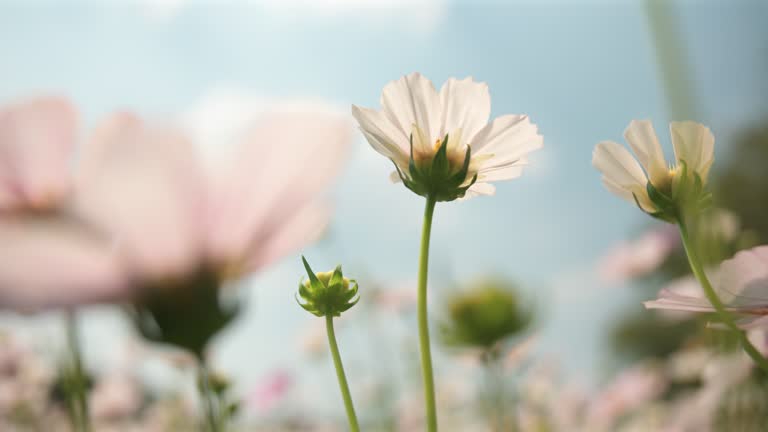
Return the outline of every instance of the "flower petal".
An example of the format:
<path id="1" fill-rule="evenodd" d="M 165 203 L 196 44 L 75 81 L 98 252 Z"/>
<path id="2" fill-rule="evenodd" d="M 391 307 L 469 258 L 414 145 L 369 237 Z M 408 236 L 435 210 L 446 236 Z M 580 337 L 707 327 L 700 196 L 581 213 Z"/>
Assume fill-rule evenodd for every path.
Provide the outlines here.
<path id="1" fill-rule="evenodd" d="M 497 118 L 482 128 L 471 140 L 472 156 L 492 154 L 497 158 L 507 161 L 516 159 L 526 155 L 526 154 L 543 146 L 543 138 L 538 133 L 536 125 L 532 124 L 527 115 L 504 115 Z"/>
<path id="2" fill-rule="evenodd" d="M 605 141 L 597 144 L 593 153 L 592 165 L 603 173 L 603 182 L 610 191 L 634 203 L 633 194 L 647 197 L 646 185 L 648 179 L 637 161 L 632 156 L 627 149 L 617 143 L 609 141 Z M 638 196 L 642 204 L 645 199 Z"/>
<path id="3" fill-rule="evenodd" d="M 116 114 L 97 127 L 92 138 L 83 150 L 83 161 L 78 178 L 77 208 L 84 215 L 118 238 L 119 249 L 133 271 L 150 278 L 171 276 L 188 271 L 200 259 L 202 240 L 205 227 L 205 183 L 193 147 L 184 137 L 171 130 L 144 127 L 139 120 L 129 114 Z"/>
<path id="4" fill-rule="evenodd" d="M 462 129 L 467 141 L 471 141 L 475 134 L 487 124 L 490 116 L 491 106 L 490 96 L 487 84 L 474 81 L 470 76 L 462 80 L 451 78 L 444 83 L 440 91 L 440 101 L 442 110 L 441 121 L 441 127 L 438 138 L 452 133 L 458 129 Z"/>
<path id="5" fill-rule="evenodd" d="M 124 276 L 120 267 L 111 252 L 111 244 L 85 227 L 62 219 L 37 219 L 33 218 L 13 219 L 0 219 L 0 242 L 3 246 L 0 250 L 0 307 L 26 311 L 88 303 L 118 300 L 127 294 Z"/>
<path id="6" fill-rule="evenodd" d="M 393 125 L 383 112 L 352 105 L 352 114 L 358 122 L 362 132 L 371 146 L 382 155 L 395 161 L 398 165 L 407 167 L 409 158 L 410 146 L 408 137 L 403 136 L 402 132 Z"/>
<path id="7" fill-rule="evenodd" d="M 17 206 L 28 206 L 35 207 L 53 205 L 68 193 L 71 186 L 71 174 L 70 165 L 76 137 L 77 115 L 75 108 L 66 99 L 55 97 L 45 97 L 17 104 L 0 111 L 0 173 L 0 208 L 7 208 Z"/>
<path id="8" fill-rule="evenodd" d="M 463 199 L 467 199 L 473 197 L 484 195 L 487 196 L 491 196 L 495 194 L 496 189 L 494 185 L 487 183 L 475 183 L 467 190 L 466 194 Z"/>
<path id="9" fill-rule="evenodd" d="M 414 124 L 423 130 L 428 136 L 429 141 L 440 138 L 440 115 L 441 111 L 440 98 L 432 82 L 425 77 L 418 73 L 412 73 L 388 84 L 382 90 L 381 101 L 383 111 L 395 127 L 399 129 L 407 143 Z"/>
<path id="10" fill-rule="evenodd" d="M 722 301 L 727 304 L 740 307 L 768 307 L 768 246 L 759 246 L 752 249 L 739 252 L 732 258 L 723 262 L 720 267 L 717 280 L 715 284 Z"/>
<path id="11" fill-rule="evenodd" d="M 668 169 L 661 146 L 655 133 L 652 123 L 647 120 L 633 120 L 626 129 L 624 134 L 625 138 L 653 183 L 655 180 L 664 181 L 668 178 Z"/>
<path id="12" fill-rule="evenodd" d="M 309 202 L 317 200 L 338 174 L 346 157 L 352 134 L 351 124 L 346 117 L 334 111 L 317 109 L 264 113 L 254 119 L 231 162 L 221 166 L 222 172 L 213 173 L 216 187 L 212 194 L 213 203 L 209 242 L 212 255 L 221 260 L 241 260 L 244 253 L 259 255 L 259 262 L 268 262 L 280 257 L 264 255 L 268 252 L 253 252 L 253 247 L 260 247 L 277 233 L 290 228 L 290 219 Z M 285 248 L 275 247 L 269 250 L 276 254 L 284 253 Z M 305 237 L 305 243 L 313 240 Z"/>
<path id="13" fill-rule="evenodd" d="M 274 230 L 268 232 L 266 237 L 261 243 L 252 245 L 253 249 L 244 257 L 247 261 L 247 271 L 255 271 L 271 264 L 277 260 L 292 252 L 296 251 L 320 238 L 330 218 L 331 212 L 330 206 L 322 203 L 312 202 L 297 211 L 284 220 L 280 226 L 276 226 Z"/>
<path id="14" fill-rule="evenodd" d="M 683 122 L 674 122 L 670 123 L 670 129 L 675 155 L 678 161 L 682 160 L 687 163 L 688 169 L 699 174 L 702 180 L 706 182 L 709 170 L 714 160 L 714 137 L 710 129 L 702 124 L 689 121 Z"/>

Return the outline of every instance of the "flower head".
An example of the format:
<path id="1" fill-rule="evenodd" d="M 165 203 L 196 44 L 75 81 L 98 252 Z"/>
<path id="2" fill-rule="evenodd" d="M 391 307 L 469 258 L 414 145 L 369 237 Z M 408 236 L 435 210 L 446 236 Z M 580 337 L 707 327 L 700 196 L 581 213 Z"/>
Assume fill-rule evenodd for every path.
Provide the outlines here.
<path id="1" fill-rule="evenodd" d="M 146 338 L 184 348 L 200 357 L 212 337 L 235 317 L 238 307 L 221 300 L 220 287 L 258 270 L 317 238 L 330 215 L 322 199 L 323 193 L 338 171 L 350 136 L 348 121 L 337 113 L 298 109 L 261 112 L 248 121 L 245 129 L 233 134 L 236 144 L 215 163 L 203 159 L 188 136 L 175 128 L 148 124 L 131 115 L 119 113 L 100 129 L 82 155 L 78 179 L 77 209 L 115 239 L 114 253 L 118 258 L 132 288 L 129 299 L 135 304 L 134 319 L 139 329 Z"/>
<path id="2" fill-rule="evenodd" d="M 696 209 L 708 204 L 710 197 L 704 190 L 710 168 L 714 159 L 714 138 L 710 130 L 702 124 L 688 121 L 684 122 L 671 122 L 670 128 L 675 155 L 675 162 L 671 165 L 666 164 L 663 151 L 650 121 L 635 120 L 630 123 L 625 132 L 625 137 L 635 154 L 636 158 L 624 147 L 617 143 L 610 141 L 601 142 L 595 147 L 592 163 L 603 174 L 602 181 L 609 191 L 635 204 L 650 215 L 671 222 L 678 221 L 682 210 L 692 208 Z"/>
<path id="3" fill-rule="evenodd" d="M 490 97 L 487 85 L 468 78 L 461 80 L 450 78 L 438 92 L 430 80 L 416 72 L 385 85 L 381 97 L 382 111 L 352 105 L 352 112 L 368 142 L 376 151 L 392 160 L 396 169 L 393 179 L 402 182 L 415 193 L 424 196 L 433 195 L 437 201 L 449 201 L 469 195 L 492 195 L 496 189 L 489 182 L 517 178 L 527 162 L 527 154 L 541 147 L 544 141 L 526 115 L 505 115 L 488 122 L 490 114 Z"/>
<path id="4" fill-rule="evenodd" d="M 357 281 L 344 278 L 340 264 L 333 271 L 314 273 L 304 257 L 301 258 L 308 275 L 308 280 L 302 280 L 299 285 L 299 290 L 297 296 L 297 301 L 302 308 L 319 317 L 328 316 L 336 317 L 352 307 L 359 301 Z M 303 302 L 299 301 L 299 296 Z"/>
<path id="5" fill-rule="evenodd" d="M 736 324 L 745 329 L 768 328 L 768 246 L 760 246 L 755 248 L 737 253 L 733 258 L 723 262 L 717 271 L 714 280 L 714 288 L 727 310 L 740 318 Z M 679 287 L 669 287 L 661 290 L 657 299 L 643 303 L 647 308 L 709 313 L 714 312 L 714 308 L 705 297 L 703 292 L 700 288 L 692 293 L 691 285 L 683 285 Z"/>

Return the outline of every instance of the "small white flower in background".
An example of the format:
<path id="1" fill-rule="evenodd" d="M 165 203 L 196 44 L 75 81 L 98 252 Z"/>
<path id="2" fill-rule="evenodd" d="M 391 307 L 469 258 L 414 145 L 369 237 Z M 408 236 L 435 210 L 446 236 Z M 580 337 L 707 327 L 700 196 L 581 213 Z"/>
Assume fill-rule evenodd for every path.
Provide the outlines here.
<path id="1" fill-rule="evenodd" d="M 449 201 L 467 195 L 492 195 L 496 189 L 491 182 L 516 178 L 521 174 L 530 152 L 542 147 L 544 141 L 526 115 L 504 115 L 489 122 L 491 103 L 487 85 L 468 78 L 461 80 L 451 78 L 437 91 L 431 81 L 418 73 L 412 73 L 386 85 L 382 91 L 380 111 L 353 105 L 352 112 L 370 145 L 378 152 L 393 161 L 397 170 L 393 175 L 393 180 L 403 180 L 407 186 L 417 194 L 437 193 L 439 201 Z"/>
<path id="2" fill-rule="evenodd" d="M 713 287 L 728 311 L 738 316 L 737 324 L 744 329 L 768 328 L 768 246 L 760 246 L 755 248 L 737 253 L 732 259 L 727 260 L 722 263 L 713 278 Z M 685 284 L 680 289 L 670 288 L 662 289 L 656 300 L 645 302 L 644 307 L 654 309 L 666 309 L 682 311 L 711 313 L 715 310 L 706 298 L 701 288 L 691 292 L 690 285 Z"/>
<path id="3" fill-rule="evenodd" d="M 602 181 L 609 191 L 640 207 L 643 211 L 666 220 L 670 217 L 667 201 L 677 202 L 703 199 L 702 190 L 706 184 L 709 171 L 714 159 L 714 136 L 706 126 L 693 122 L 671 122 L 670 129 L 675 156 L 675 161 L 669 166 L 665 160 L 663 151 L 650 120 L 633 120 L 625 131 L 625 137 L 635 154 L 636 158 L 623 146 L 615 142 L 607 141 L 598 143 L 593 153 L 592 163 L 603 174 Z M 651 196 L 648 191 L 654 189 L 657 196 Z"/>

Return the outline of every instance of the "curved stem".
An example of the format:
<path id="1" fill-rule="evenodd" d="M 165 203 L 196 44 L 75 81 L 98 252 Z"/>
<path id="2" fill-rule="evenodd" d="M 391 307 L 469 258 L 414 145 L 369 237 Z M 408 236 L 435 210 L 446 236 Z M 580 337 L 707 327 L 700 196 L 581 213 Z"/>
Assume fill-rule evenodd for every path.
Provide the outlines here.
<path id="1" fill-rule="evenodd" d="M 198 355 L 198 364 L 199 384 L 200 396 L 205 405 L 206 414 L 209 430 L 209 432 L 219 432 L 220 430 L 219 423 L 217 419 L 216 409 L 211 398 L 213 397 L 210 385 L 210 373 L 203 355 Z"/>
<path id="2" fill-rule="evenodd" d="M 326 314 L 326 326 L 329 343 L 340 388 L 346 411 L 351 432 L 359 432 L 359 426 L 345 374 L 336 340 L 332 316 Z"/>
<path id="3" fill-rule="evenodd" d="M 82 359 L 81 346 L 78 332 L 78 328 L 76 312 L 72 309 L 67 309 L 65 317 L 66 331 L 67 338 L 70 355 L 72 379 L 70 396 L 72 409 L 72 420 L 75 431 L 80 432 L 90 432 L 89 417 L 87 399 L 87 384 L 84 372 Z"/>
<path id="4" fill-rule="evenodd" d="M 682 240 L 692 272 L 701 285 L 708 300 L 714 308 L 720 320 L 731 330 L 737 334 L 740 342 L 744 350 L 750 357 L 764 372 L 768 373 L 768 361 L 754 346 L 749 340 L 745 332 L 736 325 L 731 316 L 713 288 L 704 271 L 691 242 L 687 228 L 681 217 L 678 222 Z"/>
<path id="5" fill-rule="evenodd" d="M 435 394 L 428 321 L 427 304 L 427 287 L 430 237 L 433 215 L 436 202 L 434 196 L 427 196 L 423 224 L 419 263 L 418 286 L 418 323 L 420 343 L 421 361 L 424 389 L 427 428 L 428 432 L 437 432 L 437 422 Z"/>

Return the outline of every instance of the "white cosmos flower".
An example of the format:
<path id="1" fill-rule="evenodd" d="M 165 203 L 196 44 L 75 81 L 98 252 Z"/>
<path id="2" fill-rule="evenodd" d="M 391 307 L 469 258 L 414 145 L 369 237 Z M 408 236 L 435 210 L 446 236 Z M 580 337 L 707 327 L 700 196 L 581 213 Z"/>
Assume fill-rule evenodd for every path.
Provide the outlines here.
<path id="1" fill-rule="evenodd" d="M 768 328 L 768 244 L 737 253 L 734 257 L 722 263 L 713 278 L 714 289 L 728 311 L 736 314 L 739 318 L 736 324 L 745 329 Z M 699 286 L 694 292 L 690 285 L 682 285 L 678 287 L 669 287 L 661 290 L 656 300 L 645 302 L 645 307 L 652 309 L 664 309 L 694 312 L 714 312 L 714 308 L 705 297 L 703 291 Z"/>
<path id="2" fill-rule="evenodd" d="M 496 189 L 489 182 L 516 178 L 521 175 L 522 168 L 527 162 L 527 154 L 543 146 L 543 140 L 526 115 L 503 115 L 489 123 L 491 103 L 487 84 L 474 81 L 471 77 L 460 80 L 452 78 L 445 82 L 438 93 L 431 81 L 418 73 L 413 73 L 385 85 L 381 97 L 381 111 L 353 105 L 352 112 L 369 143 L 375 150 L 393 161 L 405 180 L 413 180 L 409 167 L 411 152 L 416 166 L 422 167 L 431 163 L 447 135 L 446 152 L 451 174 L 460 173 L 469 149 L 470 159 L 465 177 L 461 179 L 460 187 L 468 187 L 467 195 L 492 195 Z M 396 182 L 401 179 L 396 171 L 392 177 Z"/>
<path id="3" fill-rule="evenodd" d="M 689 178 L 698 175 L 703 186 L 706 182 L 709 170 L 714 160 L 714 137 L 709 129 L 701 124 L 688 121 L 670 123 L 670 129 L 675 156 L 675 163 L 668 165 L 665 160 L 664 154 L 651 122 L 647 120 L 634 120 L 628 126 L 624 135 L 635 154 L 636 158 L 623 146 L 615 142 L 605 141 L 598 143 L 594 150 L 592 164 L 603 174 L 602 181 L 609 191 L 631 202 L 636 203 L 646 212 L 655 213 L 660 211 L 648 195 L 647 186 L 649 182 L 659 191 L 671 197 L 680 180 L 684 161 Z"/>

